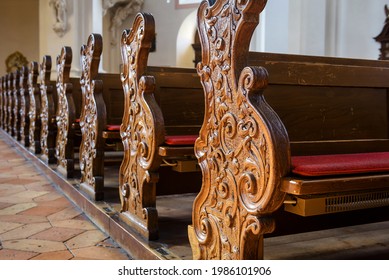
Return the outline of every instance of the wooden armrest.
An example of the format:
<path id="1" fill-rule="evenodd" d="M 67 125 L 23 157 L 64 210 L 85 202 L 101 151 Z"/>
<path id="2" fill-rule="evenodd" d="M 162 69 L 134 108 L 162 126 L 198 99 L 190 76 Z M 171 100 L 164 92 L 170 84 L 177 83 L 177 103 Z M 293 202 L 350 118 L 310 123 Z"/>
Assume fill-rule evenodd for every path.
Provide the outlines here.
<path id="1" fill-rule="evenodd" d="M 370 189 L 389 188 L 389 174 L 377 174 L 371 175 L 345 176 L 340 176 L 328 178 L 314 178 L 292 177 L 285 177 L 282 182 L 281 190 L 289 194 L 298 195 L 308 195 L 330 193 L 350 191 L 356 191 Z"/>
<path id="2" fill-rule="evenodd" d="M 163 157 L 177 157 L 194 156 L 194 147 L 192 146 L 160 146 L 159 149 L 159 155 Z"/>

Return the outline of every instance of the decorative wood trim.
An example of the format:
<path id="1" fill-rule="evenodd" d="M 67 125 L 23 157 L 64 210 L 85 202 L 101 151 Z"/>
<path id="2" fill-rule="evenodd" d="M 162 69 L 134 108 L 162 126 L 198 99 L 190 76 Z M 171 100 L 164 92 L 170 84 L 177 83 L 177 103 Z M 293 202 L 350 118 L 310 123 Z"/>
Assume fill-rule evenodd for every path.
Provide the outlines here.
<path id="1" fill-rule="evenodd" d="M 8 117 L 7 132 L 12 136 L 14 136 L 14 109 L 13 111 L 14 105 L 13 87 L 14 83 L 13 84 L 14 77 L 14 73 L 12 72 L 8 74 L 7 79 L 8 88 L 7 92 L 8 104 L 8 109 L 7 107 L 8 113 Z"/>
<path id="2" fill-rule="evenodd" d="M 13 102 L 14 100 L 13 113 L 14 118 L 13 131 L 14 137 L 17 141 L 21 141 L 20 128 L 20 87 L 19 85 L 20 73 L 19 69 L 14 72 L 13 87 Z"/>
<path id="3" fill-rule="evenodd" d="M 281 179 L 289 169 L 289 164 L 286 159 L 289 153 L 288 138 L 286 131 L 278 117 L 263 99 L 263 92 L 268 83 L 267 71 L 260 67 L 246 67 L 250 38 L 259 20 L 259 13 L 265 8 L 266 0 L 245 1 L 227 0 L 220 0 L 211 5 L 206 1 L 202 2 L 198 11 L 198 19 L 202 50 L 202 61 L 197 68 L 205 93 L 206 106 L 204 122 L 200 132 L 200 136 L 195 145 L 195 150 L 203 175 L 202 187 L 194 203 L 193 214 L 193 226 L 189 227 L 189 236 L 193 252 L 194 259 L 258 259 L 263 257 L 263 234 L 273 231 L 275 222 L 269 217 L 283 203 L 284 193 L 280 191 Z"/>
<path id="4" fill-rule="evenodd" d="M 9 119 L 8 112 L 8 74 L 7 74 L 3 76 L 2 84 L 3 84 L 3 122 L 3 126 L 2 126 L 5 131 L 7 131 L 8 127 L 8 117 Z"/>
<path id="5" fill-rule="evenodd" d="M 75 113 L 74 106 L 69 106 L 69 101 L 72 97 L 71 96 L 73 88 L 72 84 L 70 82 L 70 71 L 72 59 L 72 49 L 66 46 L 61 49 L 61 54 L 57 58 L 57 96 L 58 96 L 56 117 L 57 125 L 56 153 L 57 161 L 57 170 L 68 178 L 74 177 L 74 144 L 73 140 L 74 134 L 70 120 L 75 120 Z"/>
<path id="6" fill-rule="evenodd" d="M 30 105 L 28 88 L 27 82 L 28 76 L 28 67 L 24 66 L 23 66 L 20 73 L 19 86 L 20 84 L 20 126 L 21 142 L 25 147 L 29 147 L 30 144 L 29 139 L 28 129 L 29 127 L 29 118 L 28 113 L 27 111 Z"/>
<path id="7" fill-rule="evenodd" d="M 28 84 L 30 104 L 28 113 L 30 121 L 29 130 L 29 144 L 30 142 L 29 150 L 33 153 L 38 154 L 41 152 L 40 141 L 40 116 L 39 118 L 40 110 L 40 88 L 38 84 L 38 74 L 39 64 L 33 60 L 30 64 L 28 79 Z"/>
<path id="8" fill-rule="evenodd" d="M 56 123 L 54 122 L 55 114 L 55 105 L 54 96 L 55 92 L 50 80 L 51 76 L 52 61 L 51 56 L 44 56 L 42 62 L 40 66 L 40 81 L 41 103 L 41 111 L 40 115 L 41 123 L 41 140 L 40 140 L 42 152 L 42 160 L 48 164 L 56 163 L 55 152 L 56 137 L 57 131 Z"/>
<path id="9" fill-rule="evenodd" d="M 163 127 L 163 119 L 162 114 L 154 98 L 153 92 L 155 85 L 154 77 L 143 75 L 147 66 L 148 53 L 151 47 L 155 32 L 155 23 L 152 15 L 145 13 L 139 13 L 136 17 L 131 30 L 125 30 L 122 35 L 121 46 L 123 65 L 123 72 L 121 76 L 125 98 L 125 107 L 121 129 L 121 135 L 124 148 L 124 156 L 120 171 L 119 179 L 121 206 L 120 218 L 148 239 L 155 239 L 158 235 L 158 216 L 156 208 L 156 183 L 158 179 L 157 170 L 161 162 L 158 152 L 158 146 L 163 142 L 164 132 L 159 130 Z"/>
<path id="10" fill-rule="evenodd" d="M 1 76 L 0 79 L 0 127 L 4 129 L 4 97 L 4 91 L 3 82 L 4 76 Z"/>
<path id="11" fill-rule="evenodd" d="M 100 34 L 90 34 L 87 44 L 81 47 L 81 63 L 82 71 L 80 81 L 82 92 L 82 99 L 83 105 L 81 111 L 80 124 L 82 135 L 82 139 L 80 149 L 81 188 L 95 200 L 99 200 L 103 198 L 104 176 L 104 140 L 102 137 L 102 133 L 106 126 L 106 110 L 102 91 L 103 85 L 101 80 L 96 80 L 100 61 L 100 57 L 102 53 L 103 41 Z"/>

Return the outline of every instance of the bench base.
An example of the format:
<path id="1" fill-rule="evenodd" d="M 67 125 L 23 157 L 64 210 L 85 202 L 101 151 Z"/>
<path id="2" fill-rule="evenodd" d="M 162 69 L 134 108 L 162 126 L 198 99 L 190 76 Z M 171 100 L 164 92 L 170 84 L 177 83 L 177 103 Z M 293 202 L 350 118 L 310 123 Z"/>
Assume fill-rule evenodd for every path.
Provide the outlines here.
<path id="1" fill-rule="evenodd" d="M 285 201 L 290 201 L 284 207 L 285 211 L 293 213 L 302 216 L 310 216 L 357 210 L 379 207 L 389 206 L 389 190 L 383 190 L 367 191 L 342 193 L 326 195 L 310 195 L 298 196 L 288 195 Z M 294 201 L 296 203 L 289 203 Z"/>

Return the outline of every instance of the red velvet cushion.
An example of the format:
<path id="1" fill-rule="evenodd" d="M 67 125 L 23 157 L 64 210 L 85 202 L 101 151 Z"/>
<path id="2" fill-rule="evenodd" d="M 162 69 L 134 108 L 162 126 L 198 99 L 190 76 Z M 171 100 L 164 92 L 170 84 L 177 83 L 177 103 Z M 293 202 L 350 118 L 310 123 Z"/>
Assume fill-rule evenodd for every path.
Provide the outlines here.
<path id="1" fill-rule="evenodd" d="M 194 145 L 195 142 L 198 137 L 198 135 L 173 135 L 169 136 L 165 136 L 165 143 L 168 145 L 176 146 L 179 145 Z"/>
<path id="2" fill-rule="evenodd" d="M 293 173 L 305 176 L 318 176 L 350 174 L 389 171 L 389 152 L 380 152 L 376 153 L 369 153 L 347 154 L 322 155 L 312 156 L 292 156 L 292 171 Z"/>
<path id="3" fill-rule="evenodd" d="M 79 123 L 80 121 L 80 119 L 75 119 L 75 123 Z"/>
<path id="4" fill-rule="evenodd" d="M 110 131 L 120 131 L 120 125 L 107 125 L 107 130 Z"/>

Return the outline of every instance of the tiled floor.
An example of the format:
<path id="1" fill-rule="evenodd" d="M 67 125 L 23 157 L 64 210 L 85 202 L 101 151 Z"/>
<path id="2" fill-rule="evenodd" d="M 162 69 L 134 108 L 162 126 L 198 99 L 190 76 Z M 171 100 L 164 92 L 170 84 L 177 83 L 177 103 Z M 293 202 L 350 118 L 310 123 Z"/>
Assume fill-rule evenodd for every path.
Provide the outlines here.
<path id="1" fill-rule="evenodd" d="M 0 260 L 9 260 L 13 259 L 22 260 L 30 259 L 35 260 L 42 259 L 63 260 L 99 259 L 108 260 L 123 260 L 131 258 L 112 239 L 100 230 L 73 204 L 44 176 L 25 158 L 3 141 L 0 133 Z"/>

